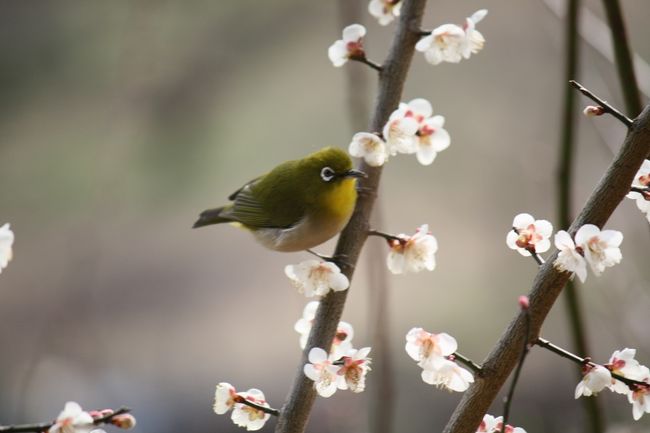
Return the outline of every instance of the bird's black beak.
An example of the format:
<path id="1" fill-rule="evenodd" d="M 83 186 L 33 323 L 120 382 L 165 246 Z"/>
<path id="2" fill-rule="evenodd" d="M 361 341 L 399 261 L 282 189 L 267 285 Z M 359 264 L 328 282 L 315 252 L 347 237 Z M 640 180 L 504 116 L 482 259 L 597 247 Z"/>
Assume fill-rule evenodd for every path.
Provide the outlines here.
<path id="1" fill-rule="evenodd" d="M 368 177 L 366 173 L 362 171 L 355 169 L 351 169 L 342 174 L 341 176 L 344 177 L 367 178 Z"/>

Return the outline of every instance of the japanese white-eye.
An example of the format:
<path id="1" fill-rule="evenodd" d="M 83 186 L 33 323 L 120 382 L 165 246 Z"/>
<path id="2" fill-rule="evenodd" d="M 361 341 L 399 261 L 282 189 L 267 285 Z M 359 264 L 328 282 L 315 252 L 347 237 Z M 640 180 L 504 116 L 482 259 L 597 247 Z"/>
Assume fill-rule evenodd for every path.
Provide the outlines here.
<path id="1" fill-rule="evenodd" d="M 194 224 L 193 228 L 222 223 L 233 223 L 251 231 L 257 240 L 266 247 L 278 251 L 289 252 L 309 249 L 326 241 L 341 231 L 347 224 L 353 212 L 357 198 L 356 178 L 365 177 L 365 173 L 352 168 L 352 162 L 348 154 L 339 148 L 326 147 L 301 159 L 284 162 L 269 172 L 247 183 L 228 197 L 234 203 L 221 207 L 205 210 Z"/>

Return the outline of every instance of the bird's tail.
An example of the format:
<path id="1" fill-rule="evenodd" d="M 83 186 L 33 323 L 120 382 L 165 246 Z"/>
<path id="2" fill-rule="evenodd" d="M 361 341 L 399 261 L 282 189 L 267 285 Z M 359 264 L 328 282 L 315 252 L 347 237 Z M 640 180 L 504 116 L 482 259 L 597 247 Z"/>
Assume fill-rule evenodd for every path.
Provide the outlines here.
<path id="1" fill-rule="evenodd" d="M 232 219 L 225 217 L 221 215 L 222 211 L 230 206 L 218 207 L 220 208 L 209 209 L 202 212 L 201 213 L 198 220 L 194 224 L 191 228 L 197 228 L 209 225 L 223 223 L 228 222 L 232 222 Z"/>

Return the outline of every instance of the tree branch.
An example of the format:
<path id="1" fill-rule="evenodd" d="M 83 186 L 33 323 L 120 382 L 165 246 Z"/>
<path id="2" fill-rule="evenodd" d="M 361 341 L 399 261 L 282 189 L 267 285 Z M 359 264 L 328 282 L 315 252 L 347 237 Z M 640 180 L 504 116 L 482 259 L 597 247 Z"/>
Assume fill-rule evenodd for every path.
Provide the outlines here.
<path id="1" fill-rule="evenodd" d="M 42 423 L 28 424 L 4 426 L 0 426 L 0 432 L 5 433 L 13 433 L 34 432 L 39 433 L 48 431 L 56 422 L 50 422 L 48 423 Z M 123 407 L 114 412 L 99 418 L 93 419 L 93 424 L 96 425 L 108 424 L 116 416 L 131 412 L 131 408 Z"/>
<path id="2" fill-rule="evenodd" d="M 612 106 L 606 101 L 603 100 L 594 94 L 575 80 L 570 80 L 569 83 L 578 90 L 586 96 L 591 99 L 604 109 L 603 110 L 619 120 L 626 126 L 629 128 L 632 124 L 632 120 L 623 114 L 618 110 Z"/>
<path id="3" fill-rule="evenodd" d="M 336 331 L 337 325 L 341 318 L 346 297 L 350 290 L 339 292 L 332 292 L 323 298 L 320 302 L 308 341 L 302 355 L 290 393 L 278 419 L 276 433 L 302 433 L 305 429 L 316 395 L 312 381 L 303 375 L 303 366 L 307 361 L 307 355 L 312 347 L 329 347 Z M 369 131 L 381 131 L 391 112 L 396 109 L 400 101 L 404 84 L 419 36 L 411 30 L 414 26 L 419 29 L 427 0 L 404 0 L 403 6 L 389 54 L 379 74 L 379 90 Z M 359 168 L 368 174 L 368 178 L 361 181 L 361 189 L 352 218 L 340 236 L 335 251 L 334 257 L 346 257 L 341 270 L 351 281 L 355 265 L 367 236 L 369 220 L 374 203 L 382 171 L 380 167 L 372 167 L 362 162 Z"/>
<path id="4" fill-rule="evenodd" d="M 629 191 L 633 178 L 650 150 L 650 107 L 646 107 L 639 117 L 634 121 L 618 153 L 597 185 L 579 215 L 568 230 L 573 235 L 581 225 L 589 223 L 602 227 L 607 221 L 615 209 Z M 445 433 L 475 433 L 482 418 L 515 365 L 519 354 L 519 344 L 525 333 L 525 322 L 524 313 L 519 313 L 511 322 L 491 352 L 483 363 L 483 374 L 465 393 L 444 430 Z M 534 281 L 530 296 L 531 340 L 536 340 L 545 319 L 571 274 L 566 272 L 561 272 L 554 268 L 553 263 L 557 256 L 557 251 L 540 269 Z"/>

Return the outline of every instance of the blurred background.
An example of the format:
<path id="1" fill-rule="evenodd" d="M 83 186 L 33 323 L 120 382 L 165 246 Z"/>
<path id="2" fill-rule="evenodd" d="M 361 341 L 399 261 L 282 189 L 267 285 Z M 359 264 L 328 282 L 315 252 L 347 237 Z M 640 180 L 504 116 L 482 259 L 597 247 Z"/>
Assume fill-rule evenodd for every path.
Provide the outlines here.
<path id="1" fill-rule="evenodd" d="M 337 2 L 273 1 L 164 1 L 3 0 L 0 4 L 0 223 L 10 222 L 16 235 L 14 260 L 0 277 L 0 424 L 53 420 L 68 399 L 88 409 L 130 405 L 138 420 L 137 432 L 240 432 L 226 416 L 216 416 L 211 409 L 215 383 L 226 380 L 240 389 L 261 388 L 274 408 L 282 406 L 298 366 L 300 351 L 293 327 L 307 301 L 292 288 L 283 272 L 284 265 L 310 258 L 305 254 L 280 254 L 260 248 L 249 234 L 226 226 L 190 230 L 200 210 L 221 204 L 239 185 L 284 160 L 301 157 L 328 144 L 346 148 L 354 132 L 347 104 L 346 67 L 365 75 L 369 105 L 374 100 L 376 77 L 357 63 L 333 69 L 325 53 L 344 25 Z M 456 336 L 461 352 L 481 363 L 517 310 L 517 296 L 528 292 L 537 266 L 505 246 L 505 234 L 519 211 L 556 222 L 556 177 L 563 77 L 563 23 L 541 0 L 429 1 L 424 27 L 460 22 L 480 7 L 489 9 L 489 16 L 477 26 L 488 41 L 483 51 L 462 63 L 431 66 L 417 53 L 402 99 L 425 97 L 446 120 L 453 144 L 427 168 L 408 155 L 393 158 L 385 168 L 378 207 L 384 232 L 408 233 L 427 222 L 440 245 L 435 272 L 384 277 L 385 243 L 373 238 L 367 243 L 348 298 L 344 319 L 355 326 L 355 347 L 372 346 L 374 281 L 384 278 L 389 287 L 384 334 L 393 363 L 391 396 L 395 407 L 394 431 L 425 432 L 442 430 L 460 396 L 436 389 L 420 380 L 420 370 L 404 351 L 404 334 L 415 326 Z M 631 200 L 625 200 L 607 225 L 624 232 L 623 262 L 577 289 L 583 300 L 593 360 L 605 363 L 614 350 L 634 346 L 642 363 L 650 364 L 649 312 L 648 223 Z M 573 401 L 577 367 L 536 347 L 526 362 L 513 407 L 512 423 L 534 432 L 581 432 L 585 425 L 580 402 Z M 624 137 L 625 130 L 614 118 L 579 118 L 574 212 L 580 208 Z M 366 393 L 339 392 L 331 399 L 317 399 L 309 432 L 368 432 L 368 406 L 379 380 L 370 373 Z M 582 42 L 580 82 L 623 110 L 615 69 L 599 52 Z M 622 1 L 632 46 L 641 57 L 650 60 L 649 2 Z M 600 397 L 611 432 L 648 432 L 650 415 L 635 423 L 625 397 L 603 393 Z M 364 11 L 367 55 L 382 62 L 395 26 L 381 27 Z M 564 301 L 560 299 L 546 323 L 542 336 L 564 346 L 570 344 Z M 598 17 L 604 16 L 599 0 L 584 3 Z M 327 255 L 334 241 L 317 248 Z M 491 413 L 502 414 L 499 399 Z M 387 354 L 373 352 L 378 361 Z"/>

